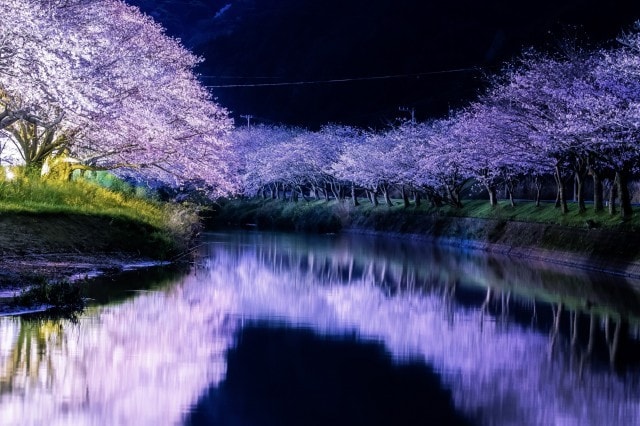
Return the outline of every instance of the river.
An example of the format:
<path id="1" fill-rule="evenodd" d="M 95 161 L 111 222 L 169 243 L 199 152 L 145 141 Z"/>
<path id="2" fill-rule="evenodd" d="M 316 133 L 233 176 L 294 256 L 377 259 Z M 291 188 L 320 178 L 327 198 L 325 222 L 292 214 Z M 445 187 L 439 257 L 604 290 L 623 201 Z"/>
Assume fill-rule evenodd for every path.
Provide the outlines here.
<path id="1" fill-rule="evenodd" d="M 640 425 L 640 283 L 621 277 L 591 274 L 573 269 L 414 242 L 362 236 L 336 235 L 316 236 L 239 232 L 206 234 L 194 265 L 189 271 L 150 269 L 92 281 L 86 290 L 91 304 L 77 320 L 21 316 L 0 318 L 0 425 L 389 425 L 436 424 L 485 425 Z"/>

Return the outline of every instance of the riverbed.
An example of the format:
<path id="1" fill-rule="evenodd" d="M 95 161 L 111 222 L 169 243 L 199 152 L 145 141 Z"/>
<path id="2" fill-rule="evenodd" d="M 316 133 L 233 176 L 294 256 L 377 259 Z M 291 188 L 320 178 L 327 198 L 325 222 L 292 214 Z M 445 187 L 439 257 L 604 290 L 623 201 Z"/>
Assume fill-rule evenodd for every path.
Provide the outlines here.
<path id="1" fill-rule="evenodd" d="M 28 316 L 0 317 L 0 424 L 40 424 L 98 424 L 347 425 L 404 424 L 533 425 L 640 424 L 640 284 L 632 279 L 425 243 L 358 235 L 309 236 L 253 232 L 207 233 L 191 270 L 152 268 L 99 278 L 88 284 L 89 308 L 75 320 Z"/>

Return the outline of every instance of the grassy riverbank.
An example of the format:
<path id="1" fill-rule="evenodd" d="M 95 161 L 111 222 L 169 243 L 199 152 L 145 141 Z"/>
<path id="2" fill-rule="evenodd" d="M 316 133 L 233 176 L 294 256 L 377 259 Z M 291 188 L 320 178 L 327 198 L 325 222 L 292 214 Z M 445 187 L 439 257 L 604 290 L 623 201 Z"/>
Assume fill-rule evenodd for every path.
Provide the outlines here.
<path id="1" fill-rule="evenodd" d="M 355 207 L 349 202 L 300 201 L 296 203 L 273 200 L 229 200 L 221 203 L 212 222 L 216 226 L 327 233 L 347 230 L 351 232 L 379 233 L 410 236 L 414 238 L 437 239 L 452 244 L 596 269 L 615 271 L 627 271 L 630 264 L 636 264 L 638 271 L 622 272 L 640 276 L 640 212 L 636 211 L 633 219 L 626 221 L 605 212 L 578 212 L 577 205 L 570 205 L 570 212 L 564 215 L 549 202 L 538 207 L 532 202 L 522 202 L 513 207 L 504 202 L 493 208 L 484 200 L 467 201 L 462 209 L 450 207 L 435 208 L 427 205 L 405 208 L 399 203 L 391 207 L 384 205 L 374 207 L 368 203 Z"/>
<path id="2" fill-rule="evenodd" d="M 390 207 L 383 204 L 376 207 L 363 201 L 358 207 L 353 206 L 350 201 L 338 202 L 334 201 L 288 202 L 277 200 L 249 199 L 251 200 L 227 200 L 220 203 L 215 218 L 214 225 L 239 227 L 254 225 L 262 229 L 317 232 L 334 232 L 343 228 L 354 227 L 401 232 L 420 232 L 420 222 L 426 219 L 449 217 L 460 217 L 557 225 L 575 228 L 588 228 L 609 229 L 619 231 L 640 231 L 640 209 L 636 208 L 634 218 L 623 222 L 619 215 L 611 215 L 607 212 L 594 212 L 592 208 L 580 213 L 577 206 L 569 203 L 570 212 L 564 215 L 551 203 L 542 203 L 539 207 L 532 202 L 525 201 L 518 203 L 513 207 L 506 201 L 502 201 L 495 207 L 491 207 L 486 200 L 472 200 L 466 201 L 463 208 L 444 206 L 437 208 L 424 203 L 419 207 L 412 206 L 405 208 L 399 201 Z"/>
<path id="3" fill-rule="evenodd" d="M 173 260 L 188 249 L 199 226 L 198 217 L 194 210 L 183 206 L 160 202 L 115 179 L 111 188 L 105 187 L 104 183 L 84 179 L 64 182 L 25 178 L 0 181 L 0 284 L 8 285 L 27 276 L 51 275 L 64 277 L 64 271 L 90 270 L 94 267 L 104 268 L 118 264 L 143 260 Z"/>

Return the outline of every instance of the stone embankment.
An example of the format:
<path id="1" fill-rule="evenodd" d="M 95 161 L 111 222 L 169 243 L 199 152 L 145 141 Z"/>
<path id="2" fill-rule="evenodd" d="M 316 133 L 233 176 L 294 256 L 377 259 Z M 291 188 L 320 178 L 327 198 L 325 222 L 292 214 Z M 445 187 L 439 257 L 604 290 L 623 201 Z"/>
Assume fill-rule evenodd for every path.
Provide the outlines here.
<path id="1" fill-rule="evenodd" d="M 436 217 L 429 219 L 423 218 L 409 227 L 405 224 L 398 229 L 372 229 L 368 227 L 348 226 L 343 231 L 354 233 L 372 233 L 399 236 L 407 238 L 435 241 L 439 243 L 506 255 L 521 258 L 525 258 L 576 267 L 588 270 L 601 271 L 640 279 L 640 232 L 619 231 L 607 229 L 578 228 L 547 224 L 486 219 L 451 217 Z"/>

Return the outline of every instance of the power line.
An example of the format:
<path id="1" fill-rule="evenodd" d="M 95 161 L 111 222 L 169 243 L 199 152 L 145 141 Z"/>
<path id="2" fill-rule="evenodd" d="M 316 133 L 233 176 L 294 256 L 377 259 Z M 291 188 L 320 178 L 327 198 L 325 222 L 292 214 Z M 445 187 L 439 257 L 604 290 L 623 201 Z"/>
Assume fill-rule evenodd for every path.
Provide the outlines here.
<path id="1" fill-rule="evenodd" d="M 283 77 L 278 77 L 256 76 L 243 76 L 223 75 L 198 75 L 199 78 L 203 78 L 224 79 L 253 79 L 257 80 L 262 79 L 268 79 L 273 80 L 280 79 Z"/>
<path id="2" fill-rule="evenodd" d="M 358 81 L 366 81 L 392 79 L 407 78 L 413 77 L 417 78 L 422 76 L 468 72 L 479 72 L 480 68 L 475 67 L 471 68 L 464 68 L 427 72 L 406 74 L 388 75 L 365 77 L 344 78 L 338 79 L 301 81 L 285 82 L 263 83 L 232 84 L 220 85 L 207 85 L 208 88 L 230 88 L 253 87 L 265 87 L 288 86 L 293 86 L 319 84 L 331 84 Z"/>

